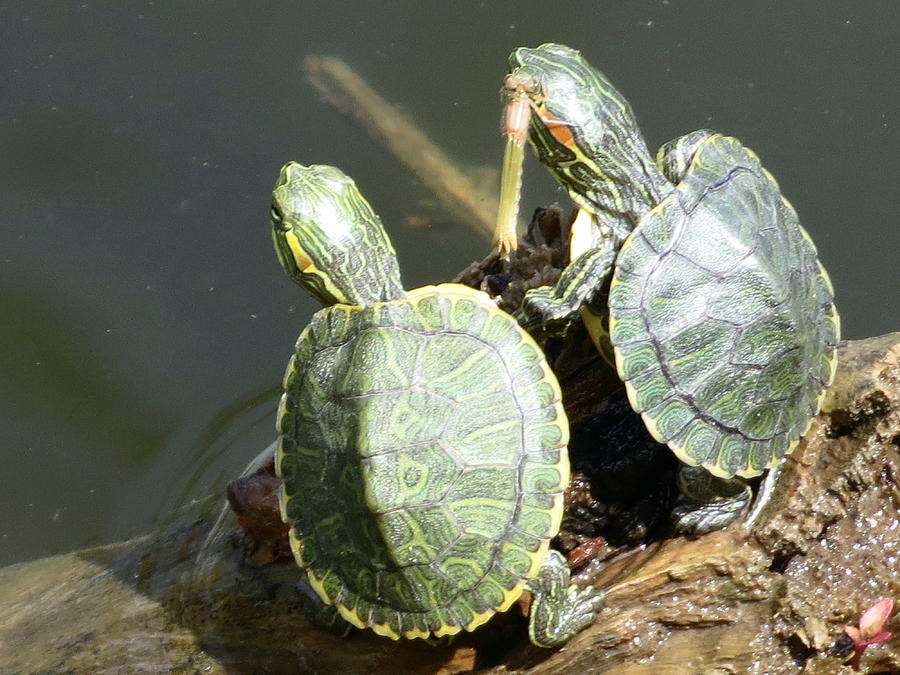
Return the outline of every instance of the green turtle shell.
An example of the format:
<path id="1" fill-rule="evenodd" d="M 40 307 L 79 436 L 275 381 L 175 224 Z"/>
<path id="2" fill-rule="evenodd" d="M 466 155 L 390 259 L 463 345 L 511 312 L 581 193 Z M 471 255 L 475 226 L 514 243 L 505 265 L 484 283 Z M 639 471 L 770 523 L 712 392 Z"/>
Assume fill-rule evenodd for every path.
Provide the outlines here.
<path id="1" fill-rule="evenodd" d="M 759 475 L 792 449 L 819 408 L 820 396 L 833 377 L 839 328 L 831 283 L 818 260 L 815 247 L 770 174 L 762 168 L 756 156 L 732 138 L 715 135 L 702 144 L 679 185 L 641 220 L 619 251 L 609 295 L 610 331 L 618 370 L 635 410 L 641 413 L 650 432 L 687 464 L 700 465 L 719 477 Z"/>
<path id="2" fill-rule="evenodd" d="M 364 306 L 336 305 L 319 311 L 299 338 L 284 380 L 285 391 L 277 418 L 280 438 L 275 467 L 285 480 L 280 503 L 294 553 L 321 599 L 337 608 L 350 623 L 392 638 L 439 636 L 477 628 L 496 612 L 507 609 L 537 572 L 561 520 L 563 497 L 569 474 L 567 454 L 568 429 L 558 386 L 539 348 L 527 334 L 481 292 L 451 283 L 414 290 L 401 299 Z"/>

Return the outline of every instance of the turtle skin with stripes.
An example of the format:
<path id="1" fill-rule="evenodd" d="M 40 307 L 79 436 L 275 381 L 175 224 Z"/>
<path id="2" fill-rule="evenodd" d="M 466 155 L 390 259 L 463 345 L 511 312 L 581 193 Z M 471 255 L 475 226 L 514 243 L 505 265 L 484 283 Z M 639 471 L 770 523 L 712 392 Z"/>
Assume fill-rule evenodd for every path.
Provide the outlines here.
<path id="1" fill-rule="evenodd" d="M 630 106 L 609 80 L 572 48 L 547 43 L 534 49 L 518 48 L 510 57 L 511 77 L 532 87 L 533 105 L 529 141 L 539 158 L 582 209 L 572 227 L 571 260 L 556 286 L 529 291 L 520 313 L 523 324 L 567 322 L 580 315 L 600 352 L 616 367 L 632 404 L 655 439 L 666 444 L 685 465 L 679 484 L 694 502 L 710 504 L 708 514 L 685 525 L 684 530 L 703 531 L 727 524 L 749 499 L 749 491 L 731 479 L 755 477 L 776 466 L 798 443 L 820 406 L 824 391 L 835 375 L 839 325 L 832 286 L 811 239 L 776 182 L 754 153 L 735 139 L 707 130 L 695 131 L 663 145 L 655 158 L 649 153 Z"/>
<path id="2" fill-rule="evenodd" d="M 602 593 L 572 584 L 564 557 L 549 547 L 561 524 L 564 491 L 569 482 L 568 425 L 557 381 L 534 339 L 482 292 L 454 283 L 403 291 L 392 246 L 378 218 L 350 179 L 334 167 L 288 164 L 273 192 L 273 238 L 284 270 L 325 305 L 300 334 L 284 378 L 284 390 L 277 416 L 276 472 L 284 479 L 279 502 L 294 556 L 319 599 L 351 624 L 393 639 L 441 637 L 476 628 L 513 605 L 526 588 L 533 593 L 528 635 L 537 646 L 558 645 L 592 622 L 602 603 Z"/>

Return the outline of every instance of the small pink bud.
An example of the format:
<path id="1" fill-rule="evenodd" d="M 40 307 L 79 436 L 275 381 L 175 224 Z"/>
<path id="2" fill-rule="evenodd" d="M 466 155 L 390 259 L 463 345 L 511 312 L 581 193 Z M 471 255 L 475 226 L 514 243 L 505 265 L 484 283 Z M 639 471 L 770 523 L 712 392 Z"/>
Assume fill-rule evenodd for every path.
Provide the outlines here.
<path id="1" fill-rule="evenodd" d="M 854 646 L 854 653 L 849 663 L 854 670 L 859 671 L 861 657 L 867 646 L 887 641 L 892 635 L 888 632 L 881 631 L 883 626 L 893 611 L 893 601 L 889 598 L 883 598 L 864 611 L 859 620 L 859 628 L 852 626 L 844 626 L 844 632 L 852 639 Z"/>
<path id="2" fill-rule="evenodd" d="M 882 627 L 889 617 L 893 609 L 893 601 L 889 598 L 883 598 L 874 604 L 864 612 L 860 618 L 859 623 L 860 631 L 864 639 L 870 639 L 881 632 Z"/>

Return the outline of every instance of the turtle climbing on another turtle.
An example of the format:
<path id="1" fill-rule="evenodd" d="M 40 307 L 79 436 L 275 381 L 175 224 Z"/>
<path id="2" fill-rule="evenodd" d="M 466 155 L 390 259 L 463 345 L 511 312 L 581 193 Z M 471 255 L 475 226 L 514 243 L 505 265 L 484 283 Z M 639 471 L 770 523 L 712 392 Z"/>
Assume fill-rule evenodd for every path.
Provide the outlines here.
<path id="1" fill-rule="evenodd" d="M 535 644 L 548 647 L 562 643 L 592 622 L 603 601 L 598 590 L 572 585 L 565 559 L 548 545 L 559 529 L 569 472 L 567 446 L 569 430 L 557 382 L 535 341 L 483 293 L 454 283 L 403 291 L 394 251 L 379 219 L 348 177 L 335 167 L 289 163 L 283 168 L 273 193 L 272 234 L 279 260 L 289 276 L 324 304 L 300 335 L 287 368 L 277 422 L 276 471 L 284 480 L 279 500 L 294 556 L 320 600 L 351 624 L 394 639 L 440 637 L 475 628 L 511 606 L 526 588 L 533 593 L 528 634 Z"/>
<path id="2" fill-rule="evenodd" d="M 521 109 L 522 96 L 528 96 L 531 112 L 528 139 L 538 158 L 582 209 L 572 226 L 570 261 L 556 285 L 528 292 L 519 314 L 524 325 L 564 323 L 581 316 L 599 351 L 618 370 L 634 410 L 641 414 L 649 432 L 684 463 L 678 478 L 683 496 L 673 515 L 677 531 L 700 533 L 721 527 L 736 518 L 751 498 L 750 488 L 741 478 L 755 477 L 778 464 L 806 431 L 835 372 L 839 327 L 832 287 L 811 240 L 774 179 L 755 154 L 733 138 L 702 129 L 664 144 L 653 160 L 628 103 L 603 74 L 588 64 L 579 52 L 559 44 L 514 49 L 505 86 L 509 99 Z M 508 133 L 506 172 L 521 171 L 518 136 Z M 508 224 L 498 223 L 500 250 L 514 249 Z M 518 178 L 505 176 L 505 199 L 516 198 Z"/>

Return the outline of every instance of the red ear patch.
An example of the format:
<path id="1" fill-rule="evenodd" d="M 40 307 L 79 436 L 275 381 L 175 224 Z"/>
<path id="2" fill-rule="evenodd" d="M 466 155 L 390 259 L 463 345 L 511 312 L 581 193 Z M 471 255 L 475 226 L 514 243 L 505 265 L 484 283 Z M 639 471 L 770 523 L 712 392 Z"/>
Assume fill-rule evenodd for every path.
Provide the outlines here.
<path id="1" fill-rule="evenodd" d="M 556 141 L 565 146 L 571 148 L 575 147 L 574 137 L 569 129 L 570 125 L 566 122 L 552 117 L 545 108 L 537 108 L 536 112 Z"/>

